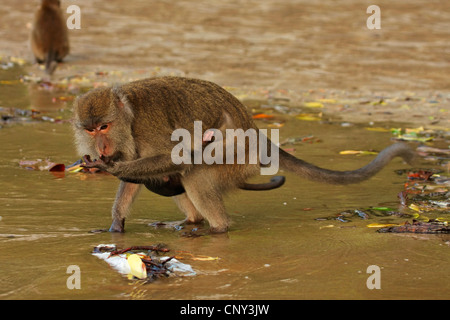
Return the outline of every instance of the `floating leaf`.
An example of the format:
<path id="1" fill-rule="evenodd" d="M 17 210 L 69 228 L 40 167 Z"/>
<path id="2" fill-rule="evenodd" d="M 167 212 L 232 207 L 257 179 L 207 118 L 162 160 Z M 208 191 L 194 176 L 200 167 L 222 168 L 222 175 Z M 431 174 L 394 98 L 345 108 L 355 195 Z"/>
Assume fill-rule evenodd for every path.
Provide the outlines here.
<path id="1" fill-rule="evenodd" d="M 296 115 L 296 119 L 307 121 L 318 121 L 322 120 L 321 115 L 323 114 L 301 114 L 297 116 Z"/>
<path id="2" fill-rule="evenodd" d="M 130 254 L 132 255 L 128 256 L 127 261 L 129 265 L 131 271 L 130 272 L 131 275 L 139 279 L 144 279 L 147 277 L 147 273 L 145 264 L 144 264 L 138 254 Z"/>
<path id="3" fill-rule="evenodd" d="M 400 135 L 397 137 L 396 138 L 397 140 L 408 141 L 426 142 L 432 141 L 435 138 L 431 137 L 418 137 L 414 135 L 403 134 L 405 135 Z"/>
<path id="4" fill-rule="evenodd" d="M 429 171 L 420 170 L 417 172 L 410 172 L 408 175 L 408 179 L 413 180 L 415 179 L 428 181 L 428 179 L 429 181 L 432 175 L 433 177 L 433 172 Z"/>
<path id="5" fill-rule="evenodd" d="M 379 153 L 370 151 L 365 151 L 347 150 L 343 150 L 345 151 L 341 151 L 340 154 L 345 155 L 375 155 Z"/>
<path id="6" fill-rule="evenodd" d="M 396 224 L 387 224 L 375 223 L 371 223 L 373 224 L 368 224 L 367 227 L 370 228 L 382 228 L 386 227 L 399 226 Z"/>
<path id="7" fill-rule="evenodd" d="M 304 108 L 305 107 L 314 108 L 322 108 L 325 106 L 320 102 L 307 102 L 303 103 Z"/>
<path id="8" fill-rule="evenodd" d="M 84 168 L 79 165 L 77 166 L 75 166 L 67 170 L 72 173 L 77 173 L 85 170 L 84 169 Z"/>
<path id="9" fill-rule="evenodd" d="M 429 222 L 430 220 L 430 218 L 426 216 L 422 215 L 420 215 L 415 219 L 420 221 Z"/>
<path id="10" fill-rule="evenodd" d="M 251 117 L 254 119 L 273 119 L 274 117 L 275 116 L 266 114 L 262 113 L 259 113 L 261 114 L 256 114 Z"/>
<path id="11" fill-rule="evenodd" d="M 5 85 L 14 85 L 19 83 L 21 81 L 17 80 L 0 80 L 0 84 Z"/>
<path id="12" fill-rule="evenodd" d="M 370 102 L 371 105 L 387 105 L 387 103 L 382 99 L 379 100 Z"/>
<path id="13" fill-rule="evenodd" d="M 74 100 L 75 97 L 73 96 L 60 96 L 58 97 L 53 97 L 52 100 L 53 103 L 57 102 L 58 100 L 61 101 L 70 101 Z"/>
<path id="14" fill-rule="evenodd" d="M 393 133 L 391 134 L 397 135 L 401 135 L 402 133 L 402 129 L 400 128 L 392 128 L 390 131 Z"/>
<path id="15" fill-rule="evenodd" d="M 381 211 L 394 211 L 394 209 L 387 207 L 371 207 L 370 209 Z"/>
<path id="16" fill-rule="evenodd" d="M 425 131 L 424 127 L 422 125 L 421 127 L 415 128 L 407 128 L 405 129 L 405 133 L 415 133 L 417 134 Z"/>
<path id="17" fill-rule="evenodd" d="M 400 140 L 407 141 L 409 141 L 428 142 L 433 140 L 435 138 L 432 136 L 428 136 L 424 134 L 428 134 L 431 132 L 424 131 L 426 130 L 422 127 L 418 127 L 420 128 L 408 128 L 404 130 L 400 128 L 395 128 L 391 129 L 392 134 L 398 136 L 394 139 Z"/>

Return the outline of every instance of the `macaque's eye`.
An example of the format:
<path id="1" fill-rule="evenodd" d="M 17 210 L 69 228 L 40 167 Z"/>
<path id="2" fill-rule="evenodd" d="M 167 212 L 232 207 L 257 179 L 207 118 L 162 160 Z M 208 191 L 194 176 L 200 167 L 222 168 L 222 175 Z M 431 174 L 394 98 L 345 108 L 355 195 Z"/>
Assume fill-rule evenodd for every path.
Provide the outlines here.
<path id="1" fill-rule="evenodd" d="M 100 131 L 108 129 L 109 125 L 107 124 L 105 124 L 100 127 Z"/>
<path id="2" fill-rule="evenodd" d="M 96 129 L 90 128 L 85 128 L 85 130 L 89 133 L 93 133 L 95 130 Z"/>

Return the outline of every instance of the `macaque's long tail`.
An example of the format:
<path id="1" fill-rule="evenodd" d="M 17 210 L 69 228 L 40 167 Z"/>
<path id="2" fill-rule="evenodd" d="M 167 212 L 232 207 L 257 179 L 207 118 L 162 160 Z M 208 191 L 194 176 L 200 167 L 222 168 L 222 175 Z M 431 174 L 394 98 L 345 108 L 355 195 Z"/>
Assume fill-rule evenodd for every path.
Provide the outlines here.
<path id="1" fill-rule="evenodd" d="M 359 169 L 351 171 L 337 171 L 325 169 L 316 166 L 299 159 L 280 149 L 279 150 L 279 155 L 280 167 L 295 173 L 302 177 L 315 181 L 333 184 L 348 184 L 361 182 L 371 177 L 381 170 L 385 166 L 394 158 L 398 156 L 403 158 L 407 162 L 411 164 L 415 156 L 415 152 L 405 143 L 396 143 L 382 150 L 374 160 L 367 165 Z"/>

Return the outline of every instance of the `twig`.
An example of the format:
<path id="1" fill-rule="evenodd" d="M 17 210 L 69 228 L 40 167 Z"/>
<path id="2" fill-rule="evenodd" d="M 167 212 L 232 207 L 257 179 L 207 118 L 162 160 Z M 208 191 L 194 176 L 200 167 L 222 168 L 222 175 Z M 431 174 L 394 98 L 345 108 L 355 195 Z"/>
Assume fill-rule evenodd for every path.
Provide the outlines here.
<path id="1" fill-rule="evenodd" d="M 175 258 L 175 256 L 171 256 L 173 257 L 170 257 L 164 261 L 162 263 L 163 266 L 168 262 L 173 259 Z"/>
<path id="2" fill-rule="evenodd" d="M 115 255 L 120 254 L 133 250 L 147 250 L 159 252 L 169 252 L 170 250 L 165 248 L 161 248 L 157 246 L 134 246 L 124 249 L 112 251 L 109 256 L 110 257 Z"/>

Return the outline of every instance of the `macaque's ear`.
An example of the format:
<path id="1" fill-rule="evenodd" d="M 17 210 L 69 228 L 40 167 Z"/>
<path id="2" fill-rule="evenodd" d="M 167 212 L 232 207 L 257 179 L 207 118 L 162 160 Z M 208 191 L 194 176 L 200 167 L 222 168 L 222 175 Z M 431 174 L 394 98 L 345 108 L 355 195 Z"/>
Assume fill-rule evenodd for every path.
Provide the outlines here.
<path id="1" fill-rule="evenodd" d="M 122 91 L 119 87 L 114 87 L 113 89 L 112 87 L 113 100 L 117 107 L 121 110 L 128 116 L 131 118 L 129 119 L 133 118 L 133 106 L 126 95 Z"/>

